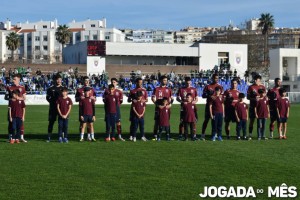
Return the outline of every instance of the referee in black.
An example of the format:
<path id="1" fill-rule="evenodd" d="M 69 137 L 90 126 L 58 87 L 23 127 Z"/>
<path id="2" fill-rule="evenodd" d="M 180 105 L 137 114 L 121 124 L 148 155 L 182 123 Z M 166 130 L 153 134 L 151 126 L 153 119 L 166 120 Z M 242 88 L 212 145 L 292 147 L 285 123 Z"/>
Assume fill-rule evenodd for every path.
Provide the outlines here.
<path id="1" fill-rule="evenodd" d="M 48 129 L 48 138 L 47 142 L 50 142 L 53 129 L 53 126 L 57 118 L 58 114 L 56 102 L 60 96 L 61 96 L 63 87 L 62 84 L 62 77 L 58 74 L 53 77 L 54 83 L 51 87 L 47 89 L 47 92 L 46 99 L 49 103 L 49 107 L 48 122 L 49 120 Z"/>

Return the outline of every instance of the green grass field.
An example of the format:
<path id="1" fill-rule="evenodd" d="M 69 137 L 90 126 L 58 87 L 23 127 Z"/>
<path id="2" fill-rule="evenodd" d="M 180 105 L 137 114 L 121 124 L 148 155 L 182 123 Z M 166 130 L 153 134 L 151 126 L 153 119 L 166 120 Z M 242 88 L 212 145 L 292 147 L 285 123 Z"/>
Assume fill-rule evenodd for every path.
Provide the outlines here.
<path id="1" fill-rule="evenodd" d="M 252 186 L 266 191 L 263 195 L 258 194 L 258 199 L 267 199 L 267 186 L 279 186 L 283 183 L 300 187 L 300 143 L 299 126 L 300 105 L 293 104 L 291 108 L 291 113 L 288 125 L 288 139 L 283 141 L 277 139 L 265 141 L 237 141 L 233 139 L 221 142 L 201 141 L 192 142 L 168 141 L 126 142 L 117 141 L 108 143 L 104 142 L 104 135 L 103 106 L 97 106 L 95 128 L 98 141 L 94 143 L 84 142 L 78 142 L 78 107 L 74 105 L 69 123 L 70 143 L 62 144 L 56 142 L 46 143 L 47 121 L 48 106 L 27 106 L 25 126 L 25 137 L 29 143 L 13 144 L 7 143 L 7 106 L 0 106 L 0 137 L 0 199 L 138 199 L 200 199 L 198 194 L 203 192 L 204 186 Z M 174 106 L 172 110 L 171 127 L 173 138 L 177 136 L 179 117 L 179 106 Z M 153 125 L 153 106 L 147 106 L 145 128 L 146 133 L 150 138 Z M 128 139 L 129 123 L 129 106 L 122 106 L 122 116 L 124 137 Z M 199 134 L 202 126 L 204 105 L 200 105 L 199 110 L 200 121 L 197 125 L 197 132 Z M 231 135 L 235 134 L 235 123 L 232 127 Z M 210 134 L 210 124 L 206 132 Z M 57 130 L 57 122 L 55 128 L 55 137 Z"/>

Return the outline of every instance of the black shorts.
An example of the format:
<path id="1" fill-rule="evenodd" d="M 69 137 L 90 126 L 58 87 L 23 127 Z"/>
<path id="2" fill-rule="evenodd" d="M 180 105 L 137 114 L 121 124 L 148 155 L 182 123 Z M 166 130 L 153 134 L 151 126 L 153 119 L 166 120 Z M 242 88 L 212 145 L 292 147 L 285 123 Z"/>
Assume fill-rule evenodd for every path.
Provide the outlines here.
<path id="1" fill-rule="evenodd" d="M 86 123 L 93 123 L 94 121 L 93 120 L 93 116 L 91 115 L 83 115 L 83 121 L 81 122 Z"/>
<path id="2" fill-rule="evenodd" d="M 289 118 L 278 118 L 278 122 L 281 123 L 287 123 L 288 119 Z"/>
<path id="3" fill-rule="evenodd" d="M 59 114 L 57 110 L 57 107 L 50 106 L 49 109 L 48 117 L 48 121 L 56 121 Z"/>
<path id="4" fill-rule="evenodd" d="M 275 122 L 273 121 L 279 121 L 278 114 L 276 110 L 270 110 L 270 117 L 271 121 Z"/>
<path id="5" fill-rule="evenodd" d="M 255 108 L 253 107 L 249 107 L 249 118 L 252 119 L 256 118 L 255 112 Z"/>
<path id="6" fill-rule="evenodd" d="M 235 109 L 235 107 L 231 106 L 229 107 L 225 107 L 225 122 L 236 122 Z"/>

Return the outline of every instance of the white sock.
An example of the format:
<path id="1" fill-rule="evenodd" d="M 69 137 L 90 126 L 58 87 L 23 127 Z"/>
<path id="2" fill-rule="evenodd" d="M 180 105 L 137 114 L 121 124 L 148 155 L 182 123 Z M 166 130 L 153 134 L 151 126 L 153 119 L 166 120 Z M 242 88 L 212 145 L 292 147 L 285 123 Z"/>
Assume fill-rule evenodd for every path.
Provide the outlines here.
<path id="1" fill-rule="evenodd" d="M 21 137 L 22 141 L 24 139 L 24 135 L 21 135 L 20 139 Z"/>
<path id="2" fill-rule="evenodd" d="M 91 133 L 91 138 L 94 139 L 94 133 Z"/>
<path id="3" fill-rule="evenodd" d="M 9 139 L 12 139 L 12 134 L 9 134 Z"/>
<path id="4" fill-rule="evenodd" d="M 83 139 L 84 135 L 84 133 L 81 133 L 80 136 L 81 139 Z"/>
<path id="5" fill-rule="evenodd" d="M 89 132 L 87 135 L 88 140 L 89 139 L 91 138 L 91 134 Z"/>

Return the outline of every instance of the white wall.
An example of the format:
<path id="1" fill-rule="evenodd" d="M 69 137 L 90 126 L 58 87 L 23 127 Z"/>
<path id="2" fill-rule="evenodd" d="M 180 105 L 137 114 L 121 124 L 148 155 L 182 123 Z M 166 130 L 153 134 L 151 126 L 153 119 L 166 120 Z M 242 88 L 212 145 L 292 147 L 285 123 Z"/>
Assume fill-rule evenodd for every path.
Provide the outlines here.
<path id="1" fill-rule="evenodd" d="M 244 73 L 248 68 L 248 46 L 245 44 L 218 44 L 204 43 L 200 43 L 199 45 L 200 69 L 205 69 L 203 70 L 211 69 L 216 65 L 218 65 L 218 52 L 228 52 L 229 54 L 229 62 L 233 68 L 237 70 L 238 74 L 243 75 Z M 240 62 L 237 62 L 237 61 L 238 56 L 240 60 Z"/>
<path id="2" fill-rule="evenodd" d="M 193 47 L 190 46 L 193 44 L 164 44 L 154 43 L 156 44 L 150 43 L 117 43 L 107 42 L 106 45 L 106 49 L 107 55 L 118 55 L 139 56 L 177 56 L 184 57 L 182 56 L 191 57 L 198 57 L 198 48 L 197 46 Z"/>
<path id="3" fill-rule="evenodd" d="M 105 57 L 95 56 L 87 56 L 87 74 L 97 74 L 95 75 L 102 74 L 105 70 Z"/>

